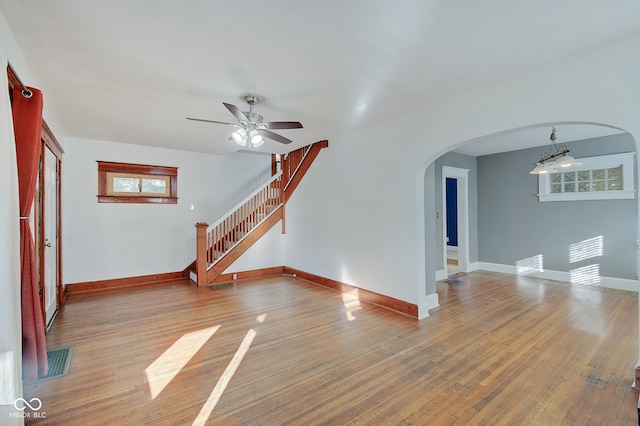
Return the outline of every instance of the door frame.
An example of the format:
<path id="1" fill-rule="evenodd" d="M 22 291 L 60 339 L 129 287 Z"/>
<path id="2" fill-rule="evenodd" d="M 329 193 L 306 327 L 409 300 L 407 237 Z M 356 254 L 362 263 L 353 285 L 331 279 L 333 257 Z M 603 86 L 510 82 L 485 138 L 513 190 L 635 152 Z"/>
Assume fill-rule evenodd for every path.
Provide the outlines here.
<path id="1" fill-rule="evenodd" d="M 457 182 L 458 235 L 458 267 L 461 272 L 469 272 L 470 267 L 469 254 L 469 210 L 468 189 L 469 169 L 458 168 L 449 166 L 442 166 L 442 203 L 443 217 L 442 236 L 443 268 L 445 277 L 448 276 L 447 257 L 447 227 L 446 178 L 454 178 Z"/>
<path id="2" fill-rule="evenodd" d="M 45 172 L 45 161 L 47 148 L 56 158 L 55 172 L 56 174 L 56 203 L 55 222 L 56 230 L 54 234 L 56 251 L 56 271 L 55 275 L 56 287 L 56 311 L 50 320 L 45 326 L 46 332 L 50 328 L 64 300 L 62 273 L 62 236 L 61 205 L 62 201 L 61 192 L 62 154 L 64 152 L 48 126 L 43 119 L 41 142 L 39 177 L 39 191 L 41 195 L 38 201 L 39 205 L 37 210 L 41 213 L 41 217 L 35 219 L 40 222 L 36 236 L 36 246 L 39 253 L 38 257 L 39 261 L 40 293 L 41 309 L 46 323 L 46 310 L 45 260 L 46 246 L 45 233 L 51 235 L 45 227 L 45 213 L 46 197 L 44 189 L 45 181 L 43 177 Z"/>

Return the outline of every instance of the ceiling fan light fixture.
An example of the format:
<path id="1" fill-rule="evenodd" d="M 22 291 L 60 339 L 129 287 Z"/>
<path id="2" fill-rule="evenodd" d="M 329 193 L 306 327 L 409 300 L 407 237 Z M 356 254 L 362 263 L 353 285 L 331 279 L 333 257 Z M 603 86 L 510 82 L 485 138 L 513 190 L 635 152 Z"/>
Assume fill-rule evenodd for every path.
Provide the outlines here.
<path id="1" fill-rule="evenodd" d="M 223 102 L 224 107 L 236 118 L 238 124 L 213 120 L 195 118 L 187 117 L 188 120 L 198 121 L 232 126 L 238 128 L 230 135 L 229 140 L 232 140 L 242 147 L 250 146 L 248 148 L 257 147 L 263 144 L 265 137 L 280 143 L 288 144 L 293 141 L 269 129 L 298 129 L 303 127 L 301 123 L 296 121 L 282 121 L 264 122 L 262 115 L 253 112 L 253 106 L 264 101 L 264 97 L 259 95 L 247 93 L 239 97 L 249 105 L 249 111 L 243 111 L 235 105 L 229 103 Z"/>
<path id="2" fill-rule="evenodd" d="M 246 141 L 247 131 L 243 128 L 239 128 L 237 131 L 233 132 L 231 136 L 234 141 L 241 146 L 246 146 Z"/>
<path id="3" fill-rule="evenodd" d="M 249 132 L 250 140 L 253 147 L 256 147 L 261 145 L 265 142 L 264 141 L 262 137 L 258 131 L 254 129 Z"/>

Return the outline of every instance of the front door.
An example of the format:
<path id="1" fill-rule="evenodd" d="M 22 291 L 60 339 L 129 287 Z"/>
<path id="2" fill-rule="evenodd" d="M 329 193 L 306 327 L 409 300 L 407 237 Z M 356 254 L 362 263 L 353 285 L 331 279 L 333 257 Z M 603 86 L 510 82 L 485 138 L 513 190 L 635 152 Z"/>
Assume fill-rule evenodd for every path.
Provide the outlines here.
<path id="1" fill-rule="evenodd" d="M 58 160 L 54 153 L 45 145 L 44 150 L 44 163 L 42 171 L 41 181 L 43 184 L 42 235 L 44 246 L 42 253 L 43 277 L 44 286 L 43 293 L 43 299 L 45 311 L 45 323 L 48 325 L 54 317 L 58 307 L 59 276 L 58 269 L 59 265 L 58 246 Z"/>

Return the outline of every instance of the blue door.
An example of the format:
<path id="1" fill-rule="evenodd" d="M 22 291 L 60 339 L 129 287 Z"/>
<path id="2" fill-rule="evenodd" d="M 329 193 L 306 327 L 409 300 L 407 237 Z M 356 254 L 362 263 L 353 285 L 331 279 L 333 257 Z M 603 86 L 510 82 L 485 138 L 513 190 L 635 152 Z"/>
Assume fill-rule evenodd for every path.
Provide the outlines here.
<path id="1" fill-rule="evenodd" d="M 446 178 L 446 205 L 447 241 L 448 241 L 447 245 L 452 246 L 458 246 L 458 234 L 457 189 L 457 179 L 453 178 Z"/>

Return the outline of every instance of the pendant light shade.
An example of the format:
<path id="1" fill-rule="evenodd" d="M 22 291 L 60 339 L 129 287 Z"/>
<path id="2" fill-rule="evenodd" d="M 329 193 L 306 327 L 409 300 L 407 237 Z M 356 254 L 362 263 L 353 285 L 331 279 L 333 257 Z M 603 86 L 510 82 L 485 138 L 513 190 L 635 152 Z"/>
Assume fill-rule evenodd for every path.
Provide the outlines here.
<path id="1" fill-rule="evenodd" d="M 550 149 L 541 156 L 540 161 L 536 163 L 535 168 L 528 173 L 533 174 L 544 174 L 556 172 L 565 169 L 575 166 L 583 164 L 568 154 L 569 152 L 566 144 L 564 144 L 557 146 L 556 143 L 557 136 L 555 127 L 553 127 L 550 137 L 551 143 Z M 549 161 L 554 159 L 556 161 Z"/>
<path id="2" fill-rule="evenodd" d="M 562 168 L 568 168 L 570 167 L 582 165 L 582 163 L 578 161 L 573 157 L 567 154 L 565 154 L 556 160 L 555 165 L 555 167 Z"/>
<path id="3" fill-rule="evenodd" d="M 531 174 L 545 174 L 555 172 L 556 170 L 554 167 L 549 164 L 543 163 L 537 163 L 536 167 L 528 173 Z"/>

